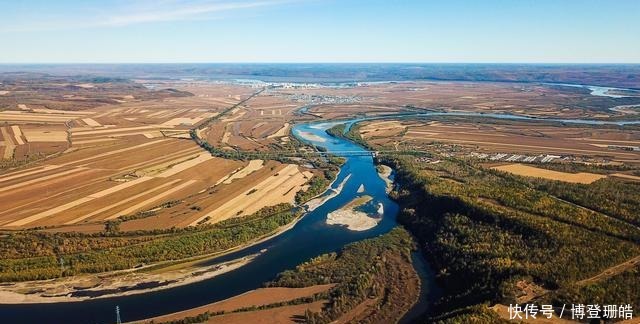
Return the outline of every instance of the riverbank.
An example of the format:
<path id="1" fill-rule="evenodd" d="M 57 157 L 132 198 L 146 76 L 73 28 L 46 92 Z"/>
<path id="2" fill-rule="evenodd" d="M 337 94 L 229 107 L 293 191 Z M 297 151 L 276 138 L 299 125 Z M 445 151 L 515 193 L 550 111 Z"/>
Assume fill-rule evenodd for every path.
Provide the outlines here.
<path id="1" fill-rule="evenodd" d="M 332 181 L 327 190 L 313 198 L 303 205 L 306 209 L 307 212 L 310 212 L 321 206 L 326 202 L 341 193 L 346 183 L 350 178 L 352 174 L 348 174 L 343 180 L 336 188 L 332 188 L 333 184 L 337 181 L 337 177 Z"/>
<path id="2" fill-rule="evenodd" d="M 258 254 L 251 255 L 236 259 L 211 265 L 208 261 L 263 243 L 280 235 L 293 228 L 304 216 L 303 214 L 293 221 L 270 234 L 224 251 L 208 255 L 195 257 L 184 260 L 163 262 L 141 268 L 53 279 L 49 280 L 29 281 L 5 284 L 0 287 L 0 303 L 9 304 L 79 302 L 96 299 L 126 296 L 173 288 L 206 280 L 237 269 L 251 262 Z"/>
<path id="3" fill-rule="evenodd" d="M 307 297 L 311 298 L 313 295 L 325 292 L 334 287 L 336 284 L 325 284 L 299 288 L 275 287 L 263 288 L 255 289 L 227 299 L 195 308 L 183 311 L 138 321 L 131 323 L 148 323 L 152 322 L 159 323 L 180 320 L 190 317 L 195 317 L 204 313 L 212 314 L 223 313 L 218 316 L 225 314 L 236 313 L 249 313 L 252 306 L 256 308 L 279 303 L 285 304 L 280 307 L 287 307 L 286 303 L 298 299 Z M 242 312 L 245 308 L 248 311 Z"/>
<path id="4" fill-rule="evenodd" d="M 378 172 L 379 177 L 386 183 L 386 192 L 389 193 L 392 191 L 393 187 L 393 181 L 391 177 L 393 170 L 392 168 L 388 166 L 383 164 L 380 164 L 375 167 Z"/>
<path id="5" fill-rule="evenodd" d="M 57 280 L 15 283 L 12 287 L 4 286 L 0 292 L 0 300 L 5 304 L 39 303 L 78 302 L 92 299 L 131 295 L 171 288 L 204 280 L 232 271 L 250 262 L 258 255 L 253 255 L 205 267 L 167 271 L 160 274 L 153 274 L 132 272 L 125 274 L 105 274 L 86 276 L 79 276 Z"/>
<path id="6" fill-rule="evenodd" d="M 216 259 L 260 244 L 270 240 L 290 230 L 310 211 L 320 206 L 330 198 L 340 193 L 344 184 L 349 177 L 347 177 L 336 190 L 331 188 L 335 180 L 327 187 L 321 196 L 328 191 L 332 191 L 328 199 L 322 199 L 313 203 L 314 207 L 297 217 L 292 221 L 269 234 L 259 237 L 237 246 L 221 251 L 174 261 L 166 261 L 131 269 L 106 272 L 45 280 L 25 281 L 5 284 L 0 287 L 0 303 L 8 304 L 78 302 L 95 299 L 117 297 L 140 294 L 177 287 L 203 281 L 239 268 L 251 262 L 258 254 L 248 256 L 229 261 L 212 264 L 210 263 Z"/>
<path id="7" fill-rule="evenodd" d="M 222 257 L 219 261 L 227 261 L 240 258 L 260 252 L 259 256 L 234 270 L 210 279 L 174 288 L 127 296 L 108 298 L 94 298 L 83 302 L 27 304 L 18 306 L 8 305 L 0 305 L 0 311 L 9 322 L 37 322 L 60 321 L 68 323 L 108 322 L 113 320 L 114 305 L 119 305 L 123 319 L 129 321 L 155 317 L 163 314 L 172 313 L 227 299 L 258 288 L 275 278 L 280 273 L 318 256 L 340 250 L 347 244 L 382 235 L 386 233 L 396 226 L 395 216 L 398 211 L 398 206 L 387 197 L 370 158 L 346 158 L 339 174 L 334 181 L 345 182 L 343 191 L 340 186 L 333 190 L 341 192 L 335 196 L 329 191 L 319 197 L 322 201 L 325 194 L 333 197 L 305 214 L 296 226 L 288 224 L 294 228 L 263 243 L 244 249 L 235 249 L 233 254 Z M 363 184 L 376 200 L 384 205 L 384 216 L 376 227 L 366 231 L 349 231 L 337 226 L 327 226 L 325 222 L 327 214 L 352 200 L 352 193 L 357 189 L 355 184 Z M 297 124 L 294 129 L 312 132 L 327 139 L 324 143 L 318 145 L 330 151 L 358 151 L 364 149 L 349 141 L 330 137 L 321 129 L 311 129 L 308 124 Z M 193 262 L 209 266 L 218 260 Z M 347 174 L 351 174 L 350 180 L 344 181 Z M 68 313 L 73 313 L 75 318 L 69 318 Z"/>

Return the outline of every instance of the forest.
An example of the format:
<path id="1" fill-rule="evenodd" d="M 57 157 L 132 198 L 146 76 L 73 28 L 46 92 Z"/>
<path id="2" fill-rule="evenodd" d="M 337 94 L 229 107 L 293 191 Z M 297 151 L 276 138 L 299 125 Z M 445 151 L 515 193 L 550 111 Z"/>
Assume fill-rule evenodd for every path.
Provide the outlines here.
<path id="1" fill-rule="evenodd" d="M 264 208 L 250 216 L 239 218 L 234 218 L 211 225 L 161 231 L 151 231 L 127 232 L 107 231 L 97 234 L 67 233 L 52 233 L 37 231 L 23 231 L 6 234 L 0 237 L 0 281 L 6 282 L 49 279 L 76 275 L 86 273 L 93 273 L 136 268 L 164 261 L 173 261 L 220 252 L 252 241 L 271 234 L 301 216 L 302 211 L 286 203 Z"/>
<path id="2" fill-rule="evenodd" d="M 519 284 L 526 283 L 540 287 L 549 294 L 536 295 L 534 300 L 568 301 L 574 297 L 586 303 L 597 296 L 636 296 L 629 303 L 637 303 L 637 287 L 631 281 L 640 282 L 637 272 L 629 271 L 613 277 L 607 283 L 598 283 L 585 287 L 578 287 L 577 282 L 591 277 L 640 254 L 640 229 L 629 224 L 638 216 L 633 209 L 622 204 L 614 213 L 609 208 L 617 202 L 605 203 L 609 189 L 622 191 L 619 199 L 632 205 L 638 194 L 624 185 L 606 182 L 591 184 L 596 188 L 585 188 L 575 185 L 553 184 L 524 179 L 454 159 L 448 159 L 436 164 L 421 163 L 414 158 L 406 157 L 381 157 L 379 162 L 394 166 L 399 189 L 390 194 L 402 206 L 398 221 L 415 235 L 426 257 L 437 274 L 437 281 L 444 293 L 424 319 L 429 322 L 462 323 L 472 320 L 483 321 L 488 314 L 482 305 L 505 304 L 513 303 L 524 294 Z M 597 190 L 599 195 L 589 195 Z"/>

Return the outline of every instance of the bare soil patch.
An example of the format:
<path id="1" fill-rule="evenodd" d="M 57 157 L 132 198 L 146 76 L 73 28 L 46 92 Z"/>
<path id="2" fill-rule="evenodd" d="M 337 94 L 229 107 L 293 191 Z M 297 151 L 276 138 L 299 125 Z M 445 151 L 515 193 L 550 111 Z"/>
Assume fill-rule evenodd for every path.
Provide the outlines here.
<path id="1" fill-rule="evenodd" d="M 569 173 L 543 169 L 517 163 L 515 164 L 511 164 L 493 167 L 494 169 L 511 173 L 518 175 L 531 177 L 535 177 L 566 182 L 575 183 L 589 184 L 603 178 L 608 177 L 605 175 L 580 172 L 582 173 Z"/>

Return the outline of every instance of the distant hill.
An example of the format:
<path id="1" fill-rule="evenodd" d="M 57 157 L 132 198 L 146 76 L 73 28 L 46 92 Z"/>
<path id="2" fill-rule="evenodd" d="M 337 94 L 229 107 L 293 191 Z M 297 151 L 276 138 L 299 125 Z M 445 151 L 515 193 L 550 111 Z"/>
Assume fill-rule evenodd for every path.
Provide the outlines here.
<path id="1" fill-rule="evenodd" d="M 389 63 L 373 64 L 365 63 L 343 64 L 269 64 L 263 63 L 251 64 L 247 63 L 241 64 L 204 63 L 200 64 L 42 64 L 0 65 L 0 72 L 34 72 L 58 75 L 84 75 L 88 74 L 107 77 L 144 78 L 195 78 L 218 79 L 256 79 L 266 81 L 301 82 L 352 82 L 425 80 L 458 81 L 534 82 L 568 83 L 640 89 L 640 64 L 420 64 L 393 64 Z"/>

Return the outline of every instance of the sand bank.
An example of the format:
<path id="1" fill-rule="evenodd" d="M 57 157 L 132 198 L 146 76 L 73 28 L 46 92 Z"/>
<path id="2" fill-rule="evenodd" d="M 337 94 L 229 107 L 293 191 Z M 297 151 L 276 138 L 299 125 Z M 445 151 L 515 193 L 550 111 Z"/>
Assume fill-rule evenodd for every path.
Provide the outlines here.
<path id="1" fill-rule="evenodd" d="M 375 218 L 370 217 L 365 213 L 354 209 L 369 202 L 372 198 L 371 196 L 362 196 L 354 199 L 341 208 L 328 214 L 327 217 L 326 223 L 330 225 L 345 225 L 349 230 L 356 231 L 364 231 L 372 228 L 376 226 L 380 220 Z"/>

